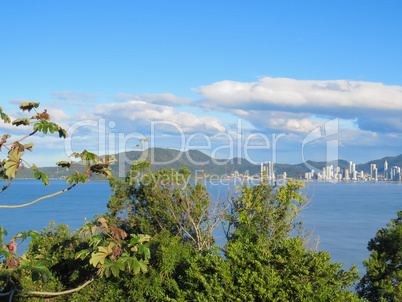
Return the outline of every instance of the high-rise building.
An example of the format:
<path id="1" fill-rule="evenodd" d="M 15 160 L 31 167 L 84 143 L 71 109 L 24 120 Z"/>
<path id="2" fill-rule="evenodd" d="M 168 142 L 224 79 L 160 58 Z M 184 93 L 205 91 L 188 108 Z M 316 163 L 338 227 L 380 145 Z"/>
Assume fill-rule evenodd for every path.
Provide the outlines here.
<path id="1" fill-rule="evenodd" d="M 275 177 L 274 172 L 274 164 L 272 162 L 268 162 L 268 166 L 264 166 L 263 162 L 262 164 L 261 162 L 261 178 L 265 177 L 266 179 L 270 180 L 274 180 Z"/>
<path id="2" fill-rule="evenodd" d="M 377 180 L 377 171 L 376 164 L 371 164 L 370 167 L 370 179 L 373 180 Z"/>
<path id="3" fill-rule="evenodd" d="M 274 164 L 271 162 L 269 162 L 268 165 L 268 179 L 270 180 L 274 180 L 275 176 L 274 175 Z"/>
<path id="4" fill-rule="evenodd" d="M 387 160 L 385 160 L 384 165 L 384 179 L 386 180 L 390 178 L 390 174 L 388 170 L 388 165 Z"/>
<path id="5" fill-rule="evenodd" d="M 349 174 L 349 170 L 347 169 L 345 169 L 345 173 L 344 178 L 345 180 L 349 180 L 350 179 Z"/>

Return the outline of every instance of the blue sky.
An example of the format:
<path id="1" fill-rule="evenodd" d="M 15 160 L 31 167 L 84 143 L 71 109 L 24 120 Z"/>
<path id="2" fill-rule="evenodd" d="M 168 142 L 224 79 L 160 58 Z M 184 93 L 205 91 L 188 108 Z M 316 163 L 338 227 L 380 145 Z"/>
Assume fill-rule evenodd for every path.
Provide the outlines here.
<path id="1" fill-rule="evenodd" d="M 135 149 L 139 138 L 148 138 L 148 143 L 144 147 L 154 146 L 181 149 L 196 148 L 218 157 L 243 156 L 254 162 L 273 160 L 284 163 L 299 163 L 306 159 L 325 160 L 334 145 L 327 142 L 337 142 L 338 149 L 330 154 L 359 163 L 386 156 L 402 154 L 402 55 L 402 22 L 399 15 L 402 8 L 400 1 L 198 1 L 24 1 L 0 3 L 0 105 L 15 118 L 17 103 L 25 100 L 41 102 L 41 108 L 47 108 L 55 122 L 59 122 L 71 131 L 70 141 L 64 142 L 54 137 L 38 137 L 32 139 L 37 149 L 29 157 L 39 165 L 53 165 L 58 159 L 67 157 L 69 152 L 85 148 L 101 154 Z M 0 130 L 18 137 L 30 129 L 14 129 L 2 124 Z"/>

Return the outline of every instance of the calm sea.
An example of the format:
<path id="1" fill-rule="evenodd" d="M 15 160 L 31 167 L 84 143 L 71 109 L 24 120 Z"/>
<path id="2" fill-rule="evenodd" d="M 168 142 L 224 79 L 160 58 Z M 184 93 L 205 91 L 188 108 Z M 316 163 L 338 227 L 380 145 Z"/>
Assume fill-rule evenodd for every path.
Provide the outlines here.
<path id="1" fill-rule="evenodd" d="M 396 217 L 396 210 L 402 210 L 402 183 L 341 182 L 336 184 L 321 182 L 309 182 L 304 192 L 312 201 L 310 207 L 303 212 L 302 219 L 307 229 L 314 229 L 314 235 L 319 236 L 320 240 L 319 250 L 330 251 L 333 261 L 344 263 L 344 269 L 348 268 L 354 263 L 358 266 L 359 271 L 363 273 L 364 269 L 362 262 L 368 255 L 367 246 L 368 240 L 374 236 L 378 229 L 385 227 L 392 217 Z M 27 207 L 16 209 L 0 209 L 0 225 L 8 230 L 10 236 L 25 230 L 40 230 L 49 225 L 49 221 L 53 220 L 57 224 L 68 224 L 73 230 L 81 227 L 85 218 L 92 219 L 95 214 L 101 214 L 107 211 L 106 206 L 111 192 L 108 182 L 88 182 L 65 193 L 49 199 L 42 200 L 35 204 Z M 63 180 L 52 180 L 49 188 L 33 180 L 16 180 L 9 189 L 0 194 L 0 204 L 14 205 L 29 202 L 44 195 L 53 193 L 67 187 Z M 215 196 L 220 191 L 222 196 L 226 190 L 220 190 L 215 187 L 212 192 Z"/>

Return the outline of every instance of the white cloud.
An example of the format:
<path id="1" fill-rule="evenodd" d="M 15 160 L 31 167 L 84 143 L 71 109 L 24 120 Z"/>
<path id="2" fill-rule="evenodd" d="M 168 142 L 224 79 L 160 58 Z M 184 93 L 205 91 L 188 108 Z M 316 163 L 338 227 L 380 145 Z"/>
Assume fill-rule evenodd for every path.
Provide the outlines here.
<path id="1" fill-rule="evenodd" d="M 65 91 L 61 92 L 52 92 L 52 96 L 54 99 L 63 100 L 71 100 L 78 101 L 76 100 L 85 101 L 92 101 L 90 102 L 96 101 L 96 95 L 95 95 L 91 93 L 74 91 Z"/>
<path id="2" fill-rule="evenodd" d="M 251 122 L 258 128 L 262 129 L 289 132 L 306 133 L 311 131 L 318 126 L 323 124 L 323 122 L 314 121 L 308 120 L 312 115 L 301 113 L 297 113 L 273 111 L 266 111 L 250 110 L 246 111 L 242 110 L 234 110 L 233 113 Z"/>
<path id="3" fill-rule="evenodd" d="M 62 109 L 52 108 L 51 108 L 47 110 L 47 111 L 51 118 L 52 123 L 53 122 L 60 123 L 66 123 L 66 122 L 71 120 L 71 117 L 65 113 Z M 61 127 L 61 124 L 60 125 Z"/>
<path id="4" fill-rule="evenodd" d="M 388 86 L 381 83 L 377 83 L 358 81 L 337 80 L 329 81 L 317 81 L 297 80 L 286 78 L 273 78 L 265 77 L 256 82 L 247 83 L 243 82 L 227 81 L 217 82 L 207 86 L 202 86 L 195 90 L 204 100 L 200 102 L 200 105 L 210 109 L 259 110 L 301 112 L 341 117 L 351 117 L 357 114 L 377 113 L 381 111 L 388 112 L 402 111 L 402 86 Z"/>
<path id="5" fill-rule="evenodd" d="M 187 133 L 198 132 L 214 133 L 227 131 L 226 129 L 218 118 L 211 116 L 198 117 L 192 113 L 175 111 L 172 106 L 166 106 L 147 103 L 143 101 L 137 101 L 134 100 L 122 103 L 117 103 L 101 104 L 97 105 L 92 113 L 87 113 L 80 116 L 79 119 L 93 119 L 104 118 L 115 121 L 117 126 L 121 125 L 126 126 L 130 125 L 130 128 L 147 127 L 149 128 L 151 122 L 166 122 L 166 121 L 174 123 L 182 130 Z M 169 132 L 169 128 L 164 129 Z M 133 129 L 124 129 L 130 131 Z"/>
<path id="6" fill-rule="evenodd" d="M 170 93 L 156 94 L 130 94 L 120 93 L 115 96 L 116 99 L 121 100 L 126 100 L 141 101 L 154 104 L 167 105 L 175 106 L 180 105 L 187 105 L 192 103 L 193 101 L 192 99 L 183 97 L 178 97 Z"/>

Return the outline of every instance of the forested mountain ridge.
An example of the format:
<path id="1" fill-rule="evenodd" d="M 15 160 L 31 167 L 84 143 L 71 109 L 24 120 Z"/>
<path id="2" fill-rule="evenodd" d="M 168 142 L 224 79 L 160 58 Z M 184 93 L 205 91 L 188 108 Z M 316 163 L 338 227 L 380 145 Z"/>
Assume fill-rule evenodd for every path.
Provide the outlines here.
<path id="1" fill-rule="evenodd" d="M 246 159 L 237 157 L 230 159 L 215 159 L 198 150 L 190 150 L 183 152 L 179 150 L 159 148 L 150 148 L 143 151 L 129 151 L 124 153 L 114 154 L 119 161 L 112 166 L 112 174 L 119 177 L 124 177 L 126 171 L 128 171 L 132 162 L 141 159 L 151 162 L 151 170 L 154 172 L 163 169 L 173 169 L 186 168 L 190 170 L 193 176 L 201 177 L 201 175 L 229 175 L 235 171 L 243 174 L 248 171 L 249 175 L 255 175 L 260 173 L 260 164 L 252 163 Z M 286 171 L 287 177 L 294 178 L 302 178 L 306 172 L 310 171 L 312 167 L 317 171 L 322 170 L 326 165 L 336 164 L 342 169 L 349 169 L 349 162 L 345 160 L 338 160 L 338 162 L 324 162 L 308 161 L 304 163 L 295 164 L 277 163 L 274 166 L 275 173 L 279 178 Z M 386 159 L 389 167 L 396 166 L 402 166 L 402 154 L 394 157 L 386 157 L 361 164 L 356 165 L 356 171 L 370 172 L 370 164 L 376 164 L 379 172 L 383 172 L 384 163 Z M 47 174 L 51 178 L 65 178 L 70 173 L 61 168 L 55 167 L 43 167 L 39 169 Z M 29 169 L 24 169 L 18 173 L 18 178 L 33 178 L 33 171 Z M 83 170 L 78 163 L 71 169 Z"/>

